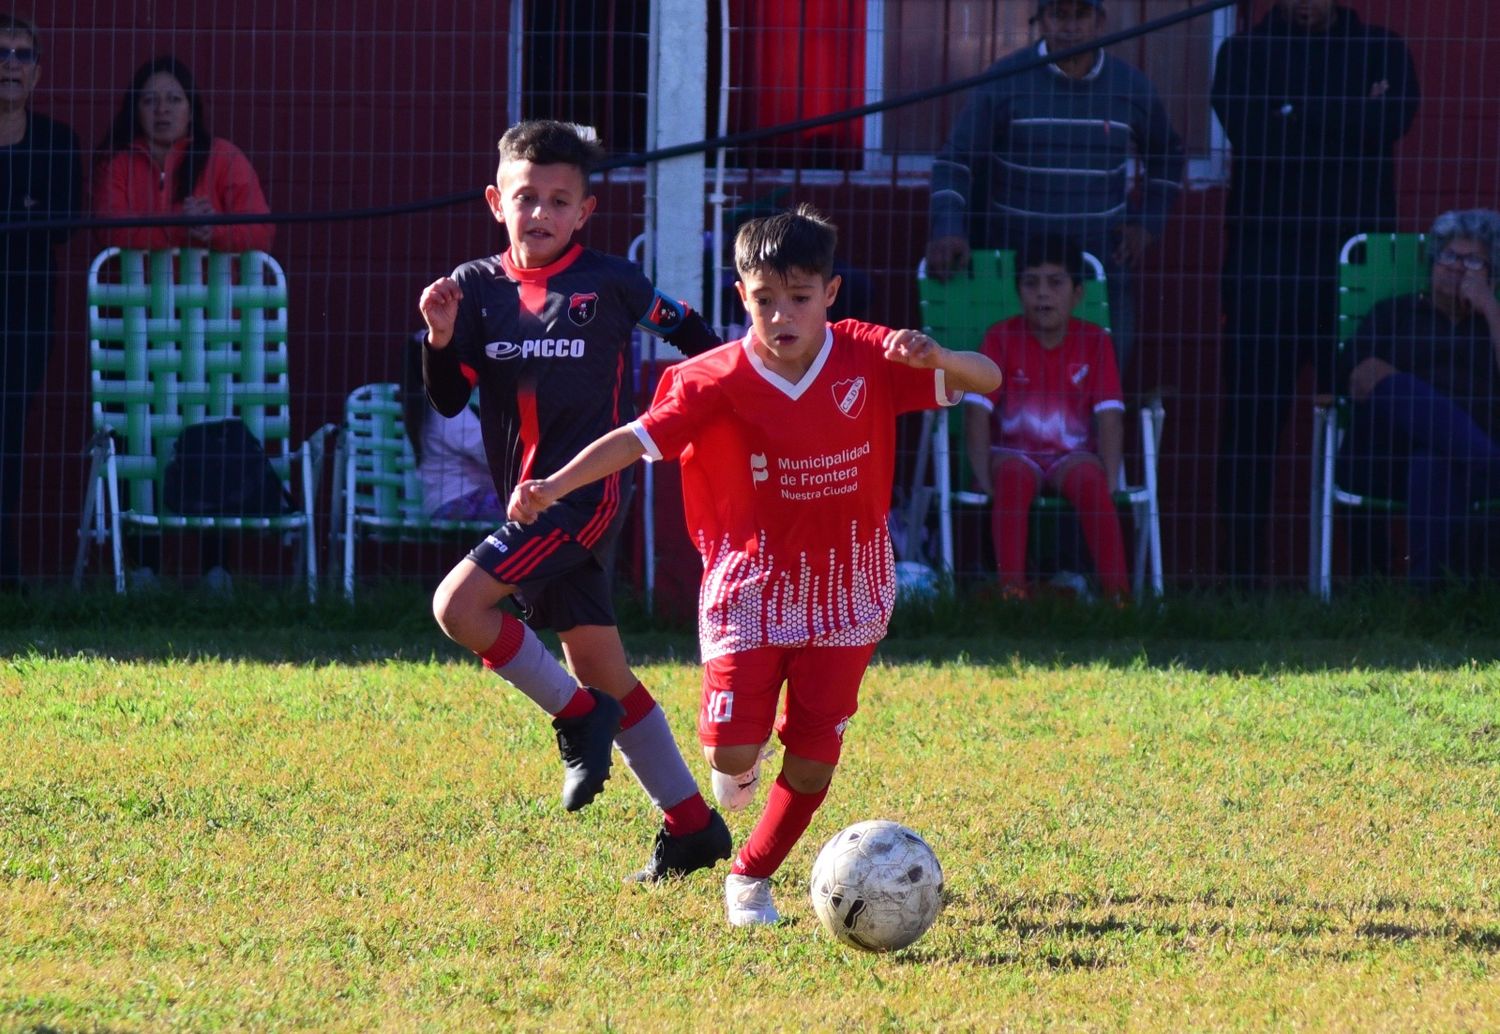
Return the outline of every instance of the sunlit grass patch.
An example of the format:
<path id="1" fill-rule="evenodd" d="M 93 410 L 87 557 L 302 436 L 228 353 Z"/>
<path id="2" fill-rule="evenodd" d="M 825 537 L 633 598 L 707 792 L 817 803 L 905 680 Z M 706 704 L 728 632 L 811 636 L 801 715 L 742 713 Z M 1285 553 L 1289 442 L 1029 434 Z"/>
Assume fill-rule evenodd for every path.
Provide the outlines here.
<path id="1" fill-rule="evenodd" d="M 1065 639 L 967 651 L 935 639 L 925 660 L 904 640 L 871 669 L 829 799 L 776 881 L 783 925 L 736 931 L 722 921 L 722 867 L 662 888 L 621 883 L 646 857 L 657 819 L 621 765 L 600 801 L 574 816 L 561 810 L 556 752 L 547 718 L 473 662 L 439 651 L 282 658 L 191 633 L 165 657 L 71 651 L 15 653 L 0 678 L 0 1028 L 111 1029 L 965 1029 L 1486 1030 L 1500 1028 L 1500 666 L 1489 660 L 1347 665 L 1343 648 L 1326 663 L 1248 664 L 1242 645 L 1193 641 L 1157 659 L 1153 643 L 1084 649 Z M 945 909 L 926 938 L 892 956 L 852 955 L 821 934 L 806 898 L 805 877 L 819 846 L 843 824 L 882 816 L 917 828 L 937 850 L 948 878 Z M 699 673 L 690 660 L 645 660 L 639 665 L 706 787 L 691 737 Z M 758 809 L 729 818 L 740 841 Z"/>

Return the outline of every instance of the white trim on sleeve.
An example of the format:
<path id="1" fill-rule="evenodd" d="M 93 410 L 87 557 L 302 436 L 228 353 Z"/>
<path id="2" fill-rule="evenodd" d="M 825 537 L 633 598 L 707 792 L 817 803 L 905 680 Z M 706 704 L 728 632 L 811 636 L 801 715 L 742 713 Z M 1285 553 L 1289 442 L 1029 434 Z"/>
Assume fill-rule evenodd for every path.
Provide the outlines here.
<path id="1" fill-rule="evenodd" d="M 945 370 L 937 369 L 934 377 L 937 404 L 941 407 L 952 407 L 963 401 L 965 394 L 961 389 L 955 393 L 950 393 L 946 386 Z"/>
<path id="2" fill-rule="evenodd" d="M 972 405 L 984 409 L 985 411 L 993 413 L 995 409 L 995 405 L 988 396 L 974 392 L 970 392 L 965 394 L 963 402 L 968 405 Z"/>
<path id="3" fill-rule="evenodd" d="M 645 459 L 649 462 L 656 462 L 663 458 L 662 453 L 642 423 L 639 419 L 631 421 L 626 425 L 639 440 L 645 451 Z"/>
<path id="4" fill-rule="evenodd" d="M 1097 413 L 1108 410 L 1118 410 L 1123 411 L 1125 407 L 1122 400 L 1113 399 L 1103 401 L 1095 405 L 1093 412 Z"/>

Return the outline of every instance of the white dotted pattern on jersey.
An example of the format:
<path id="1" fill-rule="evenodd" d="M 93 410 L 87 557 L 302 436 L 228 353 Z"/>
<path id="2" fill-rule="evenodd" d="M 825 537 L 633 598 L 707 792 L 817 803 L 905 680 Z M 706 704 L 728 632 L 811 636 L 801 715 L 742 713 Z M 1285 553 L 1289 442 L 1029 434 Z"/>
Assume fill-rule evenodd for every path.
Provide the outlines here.
<path id="1" fill-rule="evenodd" d="M 769 549 L 763 532 L 758 536 L 754 553 L 733 548 L 728 535 L 722 537 L 701 583 L 699 603 L 700 645 L 704 662 L 721 655 L 766 646 L 858 646 L 878 642 L 885 634 L 897 593 L 890 537 L 883 524 L 875 526 L 873 537 L 861 543 L 858 522 L 851 522 L 848 554 L 841 558 L 831 549 L 825 561 L 817 562 L 806 553 L 799 555 L 796 570 L 783 569 Z M 697 533 L 700 555 L 711 555 L 701 532 Z"/>

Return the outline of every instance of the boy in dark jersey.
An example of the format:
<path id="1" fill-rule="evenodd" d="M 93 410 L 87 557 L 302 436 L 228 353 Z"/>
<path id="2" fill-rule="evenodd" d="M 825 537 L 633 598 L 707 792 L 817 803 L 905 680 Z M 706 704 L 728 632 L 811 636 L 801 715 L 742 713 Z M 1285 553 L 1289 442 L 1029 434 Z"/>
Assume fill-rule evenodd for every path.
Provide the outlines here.
<path id="1" fill-rule="evenodd" d="M 831 272 L 837 231 L 815 211 L 805 206 L 742 226 L 736 240 L 737 287 L 752 324 L 746 337 L 668 369 L 646 414 L 607 434 L 550 477 L 522 482 L 510 498 L 510 517 L 543 524 L 555 508 L 639 459 L 680 457 L 687 524 L 704 561 L 698 630 L 705 668 L 698 729 L 720 804 L 733 811 L 750 803 L 766 742 L 775 730 L 786 753 L 764 812 L 734 861 L 725 886 L 726 915 L 733 926 L 777 922 L 769 881 L 805 831 L 827 792 L 864 671 L 888 624 L 896 595 L 894 560 L 887 528 L 898 413 L 953 404 L 967 391 L 987 393 L 999 386 L 999 370 L 985 355 L 949 351 L 920 333 L 847 320 L 830 326 L 825 317 L 841 283 Z M 788 695 L 779 719 L 776 712 L 783 682 Z"/>
<path id="2" fill-rule="evenodd" d="M 597 145 L 563 122 L 529 121 L 512 126 L 500 140 L 496 183 L 485 188 L 486 200 L 511 239 L 507 252 L 467 263 L 424 289 L 419 306 L 428 329 L 423 358 L 427 395 L 440 414 L 454 416 L 479 387 L 481 426 L 492 477 L 503 500 L 522 479 L 551 474 L 591 440 L 632 418 L 628 363 L 630 334 L 637 325 L 693 355 L 719 343 L 704 321 L 684 305 L 661 296 L 634 265 L 572 242 L 597 205 L 588 185 L 588 170 L 603 155 Z M 433 612 L 444 632 L 552 715 L 565 770 L 563 805 L 572 812 L 592 802 L 610 773 L 612 741 L 664 818 L 651 859 L 634 878 L 653 881 L 707 867 L 730 854 L 731 838 L 721 816 L 708 808 L 676 745 L 662 711 L 628 665 L 612 608 L 608 565 L 631 488 L 629 472 L 619 472 L 528 526 L 510 521 L 491 534 L 448 574 L 434 595 Z M 572 673 L 565 672 L 528 626 L 556 630 Z M 526 624 L 497 607 L 513 596 L 526 614 Z"/>

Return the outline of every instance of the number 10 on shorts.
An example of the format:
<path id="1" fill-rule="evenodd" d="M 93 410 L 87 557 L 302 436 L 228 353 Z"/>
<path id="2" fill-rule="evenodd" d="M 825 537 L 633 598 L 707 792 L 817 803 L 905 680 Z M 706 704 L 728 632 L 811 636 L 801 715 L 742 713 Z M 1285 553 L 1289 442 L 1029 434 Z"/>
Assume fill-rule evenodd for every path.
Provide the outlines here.
<path id="1" fill-rule="evenodd" d="M 708 721 L 715 724 L 731 722 L 733 715 L 733 691 L 727 690 L 711 690 L 708 695 L 705 705 Z"/>

